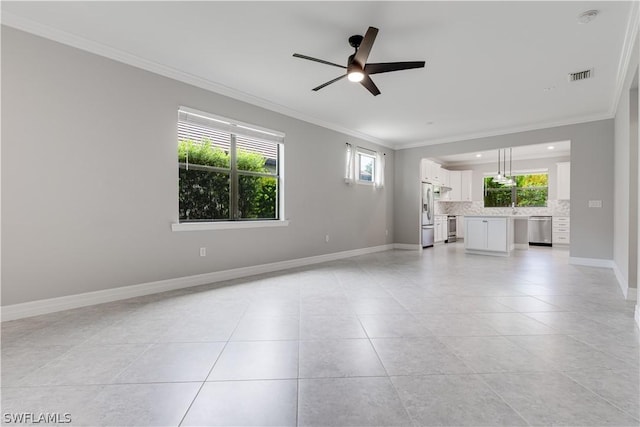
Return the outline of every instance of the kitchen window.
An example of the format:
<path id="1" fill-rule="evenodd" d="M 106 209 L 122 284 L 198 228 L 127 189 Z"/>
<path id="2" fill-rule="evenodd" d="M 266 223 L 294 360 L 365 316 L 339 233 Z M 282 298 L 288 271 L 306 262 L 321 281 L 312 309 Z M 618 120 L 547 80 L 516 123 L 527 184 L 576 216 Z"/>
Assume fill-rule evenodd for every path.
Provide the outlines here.
<path id="1" fill-rule="evenodd" d="M 178 115 L 178 191 L 180 223 L 201 223 L 221 221 L 258 221 L 281 219 L 283 202 L 282 197 L 282 155 L 284 134 L 252 125 L 182 107 Z"/>
<path id="2" fill-rule="evenodd" d="M 517 207 L 546 207 L 548 196 L 548 173 L 543 173 L 521 174 L 516 174 L 512 177 L 516 184 L 512 186 L 497 182 L 496 183 L 491 175 L 484 178 L 484 207 L 511 207 L 513 203 Z"/>

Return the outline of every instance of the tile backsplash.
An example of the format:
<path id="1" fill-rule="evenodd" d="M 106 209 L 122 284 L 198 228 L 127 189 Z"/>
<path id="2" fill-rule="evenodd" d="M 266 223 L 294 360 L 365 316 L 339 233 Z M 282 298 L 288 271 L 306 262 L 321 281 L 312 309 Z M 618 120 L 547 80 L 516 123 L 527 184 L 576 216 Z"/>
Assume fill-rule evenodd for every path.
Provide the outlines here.
<path id="1" fill-rule="evenodd" d="M 508 207 L 502 208 L 484 208 L 484 201 L 464 202 L 449 202 L 437 201 L 435 204 L 435 215 L 512 215 L 512 208 Z M 570 216 L 570 201 L 566 200 L 548 200 L 548 207 L 516 207 L 517 214 L 522 215 L 540 215 L 563 216 Z"/>

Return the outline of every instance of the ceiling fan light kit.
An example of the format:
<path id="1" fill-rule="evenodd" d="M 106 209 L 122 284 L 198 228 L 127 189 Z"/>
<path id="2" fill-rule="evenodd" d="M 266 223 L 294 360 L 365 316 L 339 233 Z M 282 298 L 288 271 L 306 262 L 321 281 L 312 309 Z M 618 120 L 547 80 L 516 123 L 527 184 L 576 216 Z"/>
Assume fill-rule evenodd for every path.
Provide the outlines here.
<path id="1" fill-rule="evenodd" d="M 364 78 L 364 73 L 361 73 L 363 72 L 357 70 L 353 70 L 348 73 L 348 79 L 352 82 L 361 82 Z"/>
<path id="2" fill-rule="evenodd" d="M 348 40 L 349 44 L 355 49 L 355 52 L 349 56 L 346 66 L 319 59 L 296 53 L 292 54 L 295 57 L 341 68 L 346 69 L 347 73 L 320 85 L 311 90 L 317 91 L 345 77 L 352 82 L 358 82 L 364 86 L 372 95 L 376 96 L 381 93 L 369 75 L 416 68 L 424 68 L 425 61 L 400 62 L 382 63 L 367 63 L 368 58 L 379 29 L 373 27 L 369 27 L 364 37 L 360 35 L 353 35 Z"/>

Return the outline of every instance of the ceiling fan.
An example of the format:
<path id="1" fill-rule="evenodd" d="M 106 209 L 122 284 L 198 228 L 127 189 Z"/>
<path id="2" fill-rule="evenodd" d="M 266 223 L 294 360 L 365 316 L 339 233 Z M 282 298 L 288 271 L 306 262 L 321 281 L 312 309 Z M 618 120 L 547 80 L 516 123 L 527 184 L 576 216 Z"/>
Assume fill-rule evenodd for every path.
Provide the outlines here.
<path id="1" fill-rule="evenodd" d="M 348 40 L 349 43 L 355 50 L 354 54 L 350 55 L 347 62 L 347 66 L 342 65 L 296 53 L 293 54 L 294 57 L 305 59 L 341 68 L 346 69 L 347 73 L 320 85 L 311 90 L 317 91 L 345 77 L 354 82 L 360 82 L 372 95 L 376 96 L 381 93 L 369 76 L 369 75 L 416 68 L 422 68 L 426 65 L 424 61 L 378 63 L 366 63 L 376 37 L 379 30 L 374 27 L 369 27 L 364 37 L 360 35 L 353 35 Z"/>

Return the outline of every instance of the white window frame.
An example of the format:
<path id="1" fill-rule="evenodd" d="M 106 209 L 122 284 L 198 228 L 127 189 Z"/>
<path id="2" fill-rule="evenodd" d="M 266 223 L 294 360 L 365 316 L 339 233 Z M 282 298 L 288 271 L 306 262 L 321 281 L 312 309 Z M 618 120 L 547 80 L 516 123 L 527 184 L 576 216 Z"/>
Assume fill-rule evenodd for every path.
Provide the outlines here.
<path id="1" fill-rule="evenodd" d="M 277 227 L 288 226 L 289 222 L 286 218 L 285 213 L 284 170 L 284 133 L 276 131 L 201 111 L 180 105 L 178 112 L 180 117 L 182 113 L 186 113 L 193 121 L 202 123 L 215 122 L 215 128 L 234 134 L 239 134 L 264 140 L 278 144 L 278 218 L 274 219 L 256 220 L 247 219 L 239 220 L 224 220 L 196 222 L 180 222 L 178 205 L 176 205 L 176 221 L 171 224 L 172 231 L 192 231 L 249 228 Z"/>
<path id="2" fill-rule="evenodd" d="M 358 147 L 357 146 L 356 153 L 356 169 L 355 173 L 357 182 L 364 185 L 375 185 L 376 170 L 378 166 L 376 156 L 376 152 Z M 369 158 L 371 158 L 373 166 L 371 176 L 371 180 L 363 180 L 360 178 L 361 168 L 361 160 L 362 156 Z"/>
<path id="3" fill-rule="evenodd" d="M 542 168 L 540 169 L 532 169 L 518 170 L 511 172 L 511 176 L 531 175 L 535 175 L 546 174 L 548 177 L 550 174 L 548 168 Z M 484 182 L 486 178 L 494 176 L 496 174 L 489 172 L 484 172 L 482 181 L 483 197 L 483 207 L 487 209 L 503 209 L 511 206 L 490 206 L 488 207 L 484 206 L 484 195 L 486 190 Z M 547 185 L 547 197 L 545 206 L 514 206 L 517 208 L 548 208 L 550 199 L 549 198 L 549 185 Z M 514 202 L 513 196 L 512 194 L 512 202 Z M 529 188 L 527 187 L 517 187 L 520 188 Z"/>

